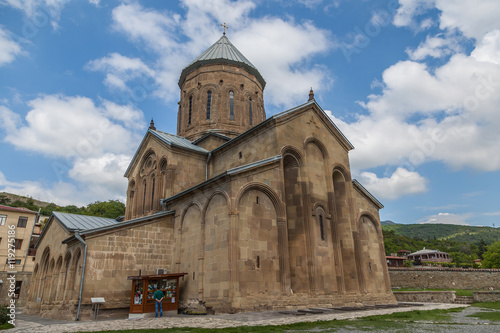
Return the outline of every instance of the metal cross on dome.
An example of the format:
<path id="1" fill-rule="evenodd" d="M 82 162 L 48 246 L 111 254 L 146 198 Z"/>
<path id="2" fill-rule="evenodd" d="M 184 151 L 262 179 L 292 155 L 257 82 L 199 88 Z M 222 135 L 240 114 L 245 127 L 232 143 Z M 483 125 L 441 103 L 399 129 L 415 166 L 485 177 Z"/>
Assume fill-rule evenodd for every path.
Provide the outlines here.
<path id="1" fill-rule="evenodd" d="M 225 21 L 224 24 L 219 24 L 222 26 L 223 26 L 224 29 L 223 34 L 225 37 L 225 30 L 230 28 L 227 26 L 226 25 Z"/>

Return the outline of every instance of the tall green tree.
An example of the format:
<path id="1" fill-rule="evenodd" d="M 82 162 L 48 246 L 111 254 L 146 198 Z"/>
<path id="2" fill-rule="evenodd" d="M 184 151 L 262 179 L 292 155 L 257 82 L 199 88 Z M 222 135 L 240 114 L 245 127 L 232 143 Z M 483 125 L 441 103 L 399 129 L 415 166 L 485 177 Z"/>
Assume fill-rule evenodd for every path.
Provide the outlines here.
<path id="1" fill-rule="evenodd" d="M 483 255 L 487 250 L 487 243 L 483 240 L 485 239 L 481 239 L 478 245 L 478 250 L 477 254 L 479 258 L 483 259 Z"/>
<path id="2" fill-rule="evenodd" d="M 125 204 L 117 200 L 110 200 L 105 202 L 97 201 L 88 205 L 84 213 L 85 215 L 89 215 L 101 217 L 114 218 L 124 215 L 125 211 Z"/>
<path id="3" fill-rule="evenodd" d="M 482 267 L 485 268 L 500 268 L 500 240 L 490 245 L 487 250 L 483 255 Z"/>

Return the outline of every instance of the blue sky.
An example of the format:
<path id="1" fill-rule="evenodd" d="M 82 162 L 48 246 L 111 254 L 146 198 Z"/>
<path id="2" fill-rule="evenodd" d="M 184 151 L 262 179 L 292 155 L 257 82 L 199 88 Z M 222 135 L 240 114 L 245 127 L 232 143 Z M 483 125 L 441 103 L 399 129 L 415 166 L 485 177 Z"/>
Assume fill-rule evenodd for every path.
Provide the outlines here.
<path id="1" fill-rule="evenodd" d="M 0 190 L 58 203 L 84 205 L 97 200 L 124 199 L 126 183 L 123 173 L 153 117 L 158 129 L 175 134 L 179 90 L 177 83 L 182 68 L 221 37 L 223 21 L 228 25 L 227 37 L 259 70 L 267 82 L 264 99 L 268 116 L 305 102 L 312 86 L 317 101 L 356 147 L 350 154 L 352 174 L 385 205 L 380 218 L 402 223 L 443 223 L 500 226 L 500 5 L 500 1 L 389 0 L 385 1 L 323 0 L 248 0 L 244 1 L 212 0 L 154 1 L 0 0 Z"/>

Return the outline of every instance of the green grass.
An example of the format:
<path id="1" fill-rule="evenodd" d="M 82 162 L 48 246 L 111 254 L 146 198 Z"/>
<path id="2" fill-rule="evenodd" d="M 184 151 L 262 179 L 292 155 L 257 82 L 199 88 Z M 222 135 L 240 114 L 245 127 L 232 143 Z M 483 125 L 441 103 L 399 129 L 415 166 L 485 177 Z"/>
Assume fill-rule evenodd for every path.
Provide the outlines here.
<path id="1" fill-rule="evenodd" d="M 500 302 L 478 302 L 471 304 L 471 306 L 476 307 L 478 307 L 492 309 L 500 310 Z"/>
<path id="2" fill-rule="evenodd" d="M 8 322 L 0 325 L 0 330 L 6 330 L 12 328 L 16 327 L 15 326 L 11 324 L 9 324 Z"/>
<path id="3" fill-rule="evenodd" d="M 498 311 L 490 311 L 486 312 L 479 312 L 472 314 L 471 314 L 466 317 L 473 317 L 478 318 L 483 320 L 496 321 L 500 322 L 500 312 Z"/>
<path id="4" fill-rule="evenodd" d="M 482 303 L 474 303 L 470 306 L 477 307 L 483 309 L 489 309 L 485 311 L 481 311 L 467 316 L 469 317 L 473 317 L 478 318 L 484 320 L 495 321 L 500 322 L 500 311 L 494 311 L 496 310 L 500 310 L 500 302 L 486 302 Z"/>

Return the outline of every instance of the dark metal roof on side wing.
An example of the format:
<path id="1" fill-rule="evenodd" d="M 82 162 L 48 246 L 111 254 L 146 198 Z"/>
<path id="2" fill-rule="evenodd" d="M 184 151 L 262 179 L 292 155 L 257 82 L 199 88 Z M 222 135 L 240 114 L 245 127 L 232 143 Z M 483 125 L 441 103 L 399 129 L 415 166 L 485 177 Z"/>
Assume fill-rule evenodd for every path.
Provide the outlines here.
<path id="1" fill-rule="evenodd" d="M 116 220 L 111 218 L 107 218 L 91 216 L 75 214 L 58 212 L 53 212 L 53 214 L 64 226 L 68 231 L 75 231 L 77 230 L 82 231 L 101 227 L 108 226 L 120 223 Z"/>
<path id="2" fill-rule="evenodd" d="M 222 62 L 237 65 L 243 67 L 256 77 L 261 84 L 263 89 L 264 89 L 266 83 L 265 81 L 255 66 L 232 44 L 226 36 L 222 36 L 220 39 L 206 50 L 198 57 L 183 69 L 178 83 L 181 88 L 187 75 L 192 71 L 202 65 L 207 64 Z"/>

